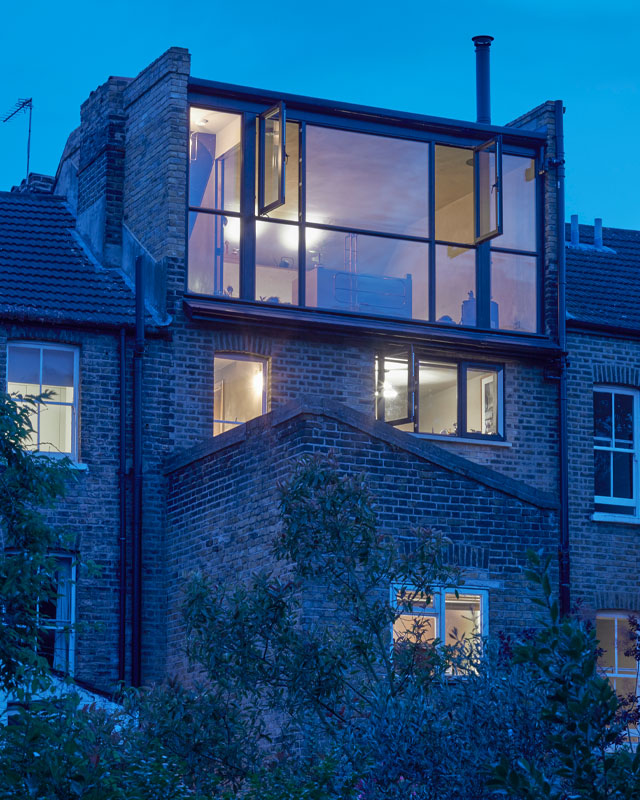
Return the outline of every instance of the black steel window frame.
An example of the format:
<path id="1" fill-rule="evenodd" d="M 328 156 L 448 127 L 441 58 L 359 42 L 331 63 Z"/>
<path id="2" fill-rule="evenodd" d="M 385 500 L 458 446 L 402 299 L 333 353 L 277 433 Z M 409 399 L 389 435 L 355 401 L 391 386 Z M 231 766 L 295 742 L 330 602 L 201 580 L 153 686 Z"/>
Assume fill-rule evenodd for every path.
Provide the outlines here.
<path id="1" fill-rule="evenodd" d="M 392 349 L 378 352 L 376 356 L 377 370 L 377 379 L 375 403 L 376 418 L 386 422 L 385 413 L 384 380 L 384 359 L 406 359 L 408 372 L 407 382 L 408 388 L 408 415 L 406 419 L 391 420 L 387 423 L 394 426 L 413 422 L 414 428 L 413 433 L 420 436 L 437 437 L 444 441 L 459 438 L 487 441 L 506 441 L 506 414 L 505 365 L 501 363 L 479 361 L 468 359 L 449 358 L 438 356 L 434 357 L 424 350 L 411 347 L 407 350 Z M 421 360 L 430 364 L 457 365 L 457 433 L 455 437 L 444 434 L 419 432 L 419 374 Z M 486 434 L 467 431 L 467 373 L 468 369 L 473 369 L 496 372 L 498 376 L 500 394 L 497 399 L 499 415 L 497 434 Z"/>
<path id="2" fill-rule="evenodd" d="M 188 254 L 185 280 L 185 296 L 278 309 L 292 306 L 271 304 L 255 300 L 256 263 L 256 221 L 297 227 L 299 236 L 298 263 L 298 309 L 321 315 L 328 310 L 305 305 L 306 261 L 306 228 L 332 231 L 428 244 L 428 321 L 408 317 L 405 322 L 434 324 L 441 329 L 505 332 L 523 336 L 543 334 L 544 302 L 543 250 L 544 210 L 542 183 L 539 177 L 542 161 L 542 149 L 502 143 L 501 154 L 528 157 L 534 161 L 536 173 L 536 250 L 532 251 L 492 246 L 490 239 L 478 244 L 435 239 L 435 146 L 442 145 L 463 148 L 473 154 L 487 142 L 486 134 L 479 133 L 477 139 L 380 123 L 333 117 L 327 114 L 288 108 L 286 120 L 299 125 L 298 220 L 289 220 L 256 213 L 256 167 L 258 163 L 256 144 L 260 115 L 273 108 L 275 104 L 261 105 L 239 98 L 212 98 L 193 100 L 188 107 L 241 115 L 241 167 L 240 212 L 215 210 L 187 205 L 185 217 L 185 238 L 188 253 L 188 219 L 191 212 L 240 218 L 240 298 L 196 294 L 188 288 Z M 423 237 L 316 223 L 306 223 L 306 128 L 307 124 L 329 128 L 421 142 L 429 145 L 428 178 L 429 216 L 428 235 Z M 515 331 L 490 327 L 491 278 L 491 251 L 536 258 L 536 331 Z M 476 326 L 467 326 L 438 322 L 436 318 L 436 249 L 438 245 L 457 247 L 476 251 Z M 396 318 L 340 310 L 339 315 L 364 321 L 373 318 L 382 323 Z"/>

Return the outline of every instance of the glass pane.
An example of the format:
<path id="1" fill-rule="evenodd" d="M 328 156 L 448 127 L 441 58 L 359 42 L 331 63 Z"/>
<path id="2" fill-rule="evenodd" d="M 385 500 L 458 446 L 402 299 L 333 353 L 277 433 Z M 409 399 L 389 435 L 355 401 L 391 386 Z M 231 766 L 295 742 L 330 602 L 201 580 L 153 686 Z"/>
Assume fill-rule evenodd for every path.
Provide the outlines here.
<path id="1" fill-rule="evenodd" d="M 428 273 L 428 245 L 415 242 L 306 228 L 307 257 L 306 262 L 306 306 L 389 316 L 419 319 L 428 319 L 427 277 Z"/>
<path id="2" fill-rule="evenodd" d="M 403 592 L 397 592 L 396 597 L 398 607 L 406 607 L 410 606 L 412 611 L 434 609 L 434 596 L 408 589 Z"/>
<path id="3" fill-rule="evenodd" d="M 190 291 L 201 294 L 238 298 L 240 294 L 239 276 L 240 222 L 238 218 L 214 214 L 190 212 L 189 222 L 188 286 Z"/>
<path id="4" fill-rule="evenodd" d="M 74 371 L 75 353 L 71 351 L 45 348 L 43 352 L 42 369 L 42 391 L 52 391 L 51 399 L 56 401 L 73 403 Z"/>
<path id="5" fill-rule="evenodd" d="M 19 408 L 27 408 L 29 419 L 32 429 L 28 436 L 23 441 L 23 446 L 29 450 L 36 450 L 38 442 L 38 408 L 26 403 L 18 403 Z M 15 389 L 13 384 L 8 384 L 8 390 L 9 394 L 19 393 L 20 394 L 32 394 L 32 392 L 23 392 L 21 388 Z M 22 387 L 22 384 L 18 384 L 17 387 Z"/>
<path id="6" fill-rule="evenodd" d="M 467 433 L 481 433 L 487 435 L 495 435 L 499 433 L 499 375 L 497 371 L 490 371 L 468 368 L 467 373 Z"/>
<path id="7" fill-rule="evenodd" d="M 40 407 L 40 442 L 39 449 L 43 452 L 55 452 L 71 454 L 72 450 L 72 407 L 68 405 L 54 405 L 43 403 Z"/>
<path id="8" fill-rule="evenodd" d="M 445 323 L 472 326 L 476 326 L 476 275 L 475 250 L 451 246 L 437 245 L 436 250 L 436 321 Z"/>
<path id="9" fill-rule="evenodd" d="M 453 364 L 421 362 L 419 366 L 419 432 L 446 435 L 458 435 L 457 410 L 458 397 L 457 384 L 457 365 Z"/>
<path id="10" fill-rule="evenodd" d="M 632 499 L 634 495 L 633 490 L 633 453 L 628 453 L 612 452 L 613 472 L 613 496 L 619 498 Z"/>
<path id="11" fill-rule="evenodd" d="M 263 302 L 298 305 L 298 260 L 299 230 L 297 225 L 289 225 L 256 221 L 256 300 Z"/>
<path id="12" fill-rule="evenodd" d="M 265 403 L 264 362 L 255 360 L 214 357 L 214 436 L 264 413 Z"/>
<path id="13" fill-rule="evenodd" d="M 614 687 L 617 695 L 625 698 L 631 695 L 637 695 L 637 681 L 636 677 L 616 677 L 614 680 Z"/>
<path id="14" fill-rule="evenodd" d="M 40 348 L 36 347 L 25 347 L 17 345 L 9 345 L 8 350 L 8 382 L 25 385 L 37 388 L 23 389 L 17 389 L 13 390 L 25 394 L 39 394 L 40 376 Z"/>
<path id="15" fill-rule="evenodd" d="M 618 668 L 619 672 L 626 671 L 631 671 L 635 674 L 637 670 L 637 663 L 634 655 L 637 643 L 635 635 L 630 628 L 628 618 L 620 616 L 617 620 L 617 646 Z"/>
<path id="16" fill-rule="evenodd" d="M 473 244 L 474 240 L 474 187 L 473 150 L 438 145 L 435 149 L 435 216 L 436 238 L 445 241 Z"/>
<path id="17" fill-rule="evenodd" d="M 494 246 L 514 249 L 536 251 L 536 173 L 534 159 L 511 155 L 503 155 L 502 162 L 503 204 L 503 234 L 493 240 Z"/>
<path id="18" fill-rule="evenodd" d="M 481 634 L 481 596 L 469 594 L 460 594 L 457 599 L 454 594 L 447 593 L 445 601 L 445 618 L 446 628 L 444 642 L 449 644 L 464 637 L 468 639 L 475 635 Z"/>
<path id="19" fill-rule="evenodd" d="M 431 642 L 437 637 L 436 626 L 436 616 L 420 615 L 402 614 L 393 622 L 393 635 L 394 641 L 402 640 L 408 642 Z"/>
<path id="20" fill-rule="evenodd" d="M 409 391 L 408 380 L 409 373 L 407 359 L 385 357 L 383 360 L 384 368 L 383 397 L 384 395 L 385 420 L 391 423 L 395 420 L 406 419 L 409 414 L 408 403 L 408 395 Z"/>
<path id="21" fill-rule="evenodd" d="M 594 450 L 594 492 L 596 496 L 601 496 L 606 497 L 611 496 L 611 455 L 609 451 L 599 450 Z"/>
<path id="22" fill-rule="evenodd" d="M 612 434 L 612 392 L 595 391 L 594 394 L 594 437 L 611 440 Z"/>
<path id="23" fill-rule="evenodd" d="M 615 430 L 615 438 L 624 442 L 633 442 L 633 396 L 625 394 L 614 393 L 614 400 Z"/>
<path id="24" fill-rule="evenodd" d="M 537 328 L 537 267 L 536 258 L 492 251 L 491 256 L 491 287 L 492 295 L 491 318 L 491 327 L 506 330 L 526 331 L 535 332 Z"/>
<path id="25" fill-rule="evenodd" d="M 263 205 L 267 206 L 282 199 L 280 195 L 282 172 L 282 122 L 280 109 L 278 108 L 264 118 L 264 154 L 260 154 L 264 161 L 264 190 Z"/>
<path id="26" fill-rule="evenodd" d="M 189 181 L 189 205 L 198 207 L 234 211 L 240 211 L 241 137 L 241 115 L 220 112 L 192 107 L 190 111 L 190 158 Z"/>
<path id="27" fill-rule="evenodd" d="M 318 127 L 306 126 L 306 190 L 307 220 L 311 222 L 426 237 L 428 233 L 428 147 L 426 143 Z"/>
<path id="28" fill-rule="evenodd" d="M 286 150 L 285 173 L 285 203 L 266 213 L 266 218 L 298 221 L 299 170 L 299 123 L 286 121 Z M 258 213 L 258 165 L 256 161 L 256 216 Z M 256 132 L 256 147 L 258 147 L 258 132 Z"/>
<path id="29" fill-rule="evenodd" d="M 596 622 L 596 634 L 601 650 L 603 651 L 598 660 L 599 666 L 604 669 L 611 670 L 615 670 L 615 620 L 612 618 L 607 618 L 597 617 Z"/>
<path id="30" fill-rule="evenodd" d="M 476 186 L 478 194 L 478 223 L 477 238 L 486 238 L 496 231 L 498 226 L 497 210 L 498 196 L 498 178 L 496 168 L 496 159 L 495 144 L 479 150 L 475 155 L 477 172 L 476 179 Z"/>

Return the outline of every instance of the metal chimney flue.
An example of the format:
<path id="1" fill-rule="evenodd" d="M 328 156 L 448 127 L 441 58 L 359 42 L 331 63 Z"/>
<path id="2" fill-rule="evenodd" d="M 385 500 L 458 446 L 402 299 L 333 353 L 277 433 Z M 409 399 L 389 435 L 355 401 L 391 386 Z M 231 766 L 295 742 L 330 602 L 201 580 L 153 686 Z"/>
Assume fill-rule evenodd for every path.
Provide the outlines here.
<path id="1" fill-rule="evenodd" d="M 477 123 L 491 124 L 490 97 L 490 47 L 494 37 L 486 35 L 479 35 L 471 38 L 475 45 L 476 59 L 476 86 L 477 108 Z"/>

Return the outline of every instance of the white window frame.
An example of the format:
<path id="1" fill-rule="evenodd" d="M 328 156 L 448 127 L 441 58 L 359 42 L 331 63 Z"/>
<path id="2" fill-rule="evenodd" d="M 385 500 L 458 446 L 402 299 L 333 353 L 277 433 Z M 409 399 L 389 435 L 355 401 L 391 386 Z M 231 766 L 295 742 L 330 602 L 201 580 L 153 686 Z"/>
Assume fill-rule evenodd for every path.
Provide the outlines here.
<path id="1" fill-rule="evenodd" d="M 593 518 L 604 520 L 612 518 L 616 520 L 632 522 L 638 519 L 640 515 L 640 471 L 638 467 L 640 440 L 640 394 L 638 390 L 620 386 L 605 384 L 594 384 L 592 393 L 601 392 L 630 396 L 633 398 L 633 449 L 615 447 L 615 420 L 612 416 L 612 429 L 611 446 L 605 445 L 597 445 L 595 435 L 593 439 L 594 465 L 594 485 L 595 483 L 595 451 L 602 451 L 612 453 L 620 452 L 627 455 L 632 454 L 633 473 L 632 478 L 633 498 L 616 498 L 612 496 L 595 495 L 595 485 L 594 489 L 594 505 L 611 506 L 612 511 L 594 510 Z M 614 508 L 618 506 L 623 506 L 631 508 L 633 513 L 627 514 L 621 513 Z M 613 480 L 613 470 L 610 478 Z"/>
<path id="2" fill-rule="evenodd" d="M 38 610 L 38 626 L 43 630 L 57 630 L 64 631 L 68 628 L 68 669 L 63 673 L 73 677 L 75 671 L 76 623 L 76 582 L 77 574 L 75 557 L 71 554 L 67 552 L 53 552 L 48 555 L 55 561 L 56 565 L 62 562 L 66 562 L 70 567 L 69 596 L 70 617 L 69 621 L 61 624 L 44 624 L 40 625 L 40 613 Z M 56 609 L 57 607 L 58 598 L 56 598 Z"/>
<path id="3" fill-rule="evenodd" d="M 447 596 L 455 597 L 455 589 L 443 587 L 433 587 L 432 597 L 433 601 L 433 607 L 429 609 L 414 608 L 411 612 L 405 610 L 400 613 L 404 615 L 420 617 L 435 617 L 435 638 L 440 640 L 442 644 L 450 644 L 443 637 L 446 633 L 446 602 Z M 475 595 L 480 597 L 480 627 L 479 636 L 483 639 L 487 637 L 489 632 L 489 589 L 466 584 L 458 588 L 458 595 Z M 397 600 L 397 594 L 403 590 L 410 596 L 418 590 L 412 587 L 400 584 L 390 586 L 390 601 L 393 609 L 400 610 Z M 393 646 L 394 641 L 393 622 L 391 628 L 391 641 Z"/>
<path id="4" fill-rule="evenodd" d="M 78 392 L 79 384 L 79 350 L 77 346 L 61 344 L 54 342 L 36 342 L 20 340 L 12 340 L 7 343 L 6 353 L 7 357 L 6 366 L 5 384 L 8 390 L 9 380 L 9 351 L 11 347 L 21 347 L 40 350 L 39 380 L 40 392 L 42 394 L 42 383 L 43 349 L 58 350 L 74 353 L 73 403 L 50 400 L 45 401 L 44 405 L 71 406 L 71 452 L 40 451 L 40 426 L 38 418 L 36 447 L 33 452 L 52 457 L 69 457 L 74 463 L 78 461 L 78 416 L 79 396 Z"/>
<path id="5" fill-rule="evenodd" d="M 218 358 L 229 360 L 246 361 L 258 363 L 262 364 L 263 374 L 262 401 L 260 416 L 267 413 L 267 393 L 269 376 L 268 369 L 268 359 L 264 357 L 247 353 L 240 353 L 228 351 L 215 351 L 213 355 L 213 394 L 212 401 L 215 396 L 216 386 L 216 381 L 215 360 Z M 213 424 L 231 425 L 237 427 L 246 423 L 246 420 L 241 422 L 219 419 L 213 417 Z"/>

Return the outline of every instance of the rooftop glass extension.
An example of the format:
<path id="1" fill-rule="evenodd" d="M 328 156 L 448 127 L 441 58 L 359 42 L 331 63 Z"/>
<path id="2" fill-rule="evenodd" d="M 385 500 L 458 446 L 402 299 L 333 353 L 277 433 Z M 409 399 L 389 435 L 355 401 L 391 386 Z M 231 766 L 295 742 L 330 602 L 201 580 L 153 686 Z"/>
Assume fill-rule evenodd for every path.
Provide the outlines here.
<path id="1" fill-rule="evenodd" d="M 190 110 L 190 150 L 188 234 L 188 292 L 198 295 L 266 304 L 462 326 L 536 333 L 539 329 L 541 253 L 537 153 L 504 147 L 500 137 L 477 142 L 442 140 L 421 130 L 399 137 L 337 127 L 339 123 L 316 124 L 297 118 L 280 103 L 258 115 L 192 106 Z"/>

